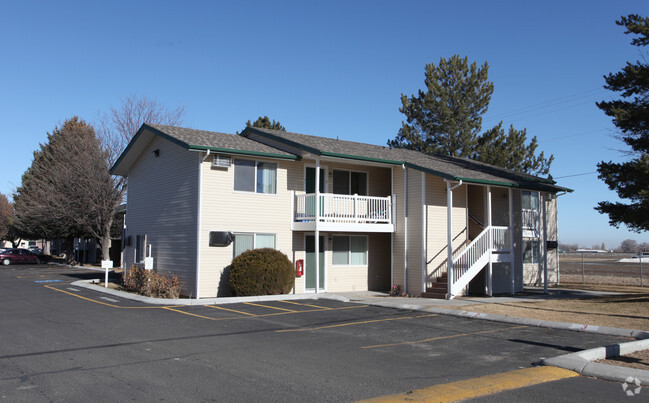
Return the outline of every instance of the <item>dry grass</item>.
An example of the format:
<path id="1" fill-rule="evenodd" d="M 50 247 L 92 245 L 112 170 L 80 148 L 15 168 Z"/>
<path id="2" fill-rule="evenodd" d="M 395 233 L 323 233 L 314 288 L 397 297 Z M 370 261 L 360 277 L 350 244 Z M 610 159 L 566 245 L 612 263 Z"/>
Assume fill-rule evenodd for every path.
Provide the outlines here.
<path id="1" fill-rule="evenodd" d="M 598 289 L 604 291 L 623 292 L 620 295 L 582 298 L 538 300 L 531 300 L 519 302 L 489 303 L 454 307 L 458 309 L 484 313 L 490 313 L 518 317 L 601 326 L 643 330 L 649 331 L 649 291 L 635 287 L 626 287 L 578 286 L 584 289 Z"/>

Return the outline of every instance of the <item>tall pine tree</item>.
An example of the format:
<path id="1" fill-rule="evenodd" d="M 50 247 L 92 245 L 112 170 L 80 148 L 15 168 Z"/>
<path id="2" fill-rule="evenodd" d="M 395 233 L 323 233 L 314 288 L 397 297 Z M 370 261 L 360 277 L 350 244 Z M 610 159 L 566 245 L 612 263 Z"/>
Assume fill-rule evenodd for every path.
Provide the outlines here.
<path id="1" fill-rule="evenodd" d="M 619 72 L 605 76 L 606 89 L 620 93 L 621 99 L 600 102 L 596 105 L 613 119 L 613 124 L 619 129 L 621 140 L 630 147 L 630 160 L 624 163 L 600 162 L 597 167 L 599 177 L 608 185 L 609 189 L 616 191 L 620 198 L 629 200 L 628 203 L 604 201 L 598 203 L 597 211 L 608 215 L 610 224 L 618 228 L 620 224 L 625 224 L 631 229 L 638 232 L 649 230 L 649 65 L 645 62 L 637 61 L 633 63 L 627 62 L 626 66 Z M 643 47 L 649 45 L 649 18 L 633 14 L 622 18 L 615 23 L 626 28 L 625 34 L 635 35 L 631 42 L 633 46 Z"/>
<path id="2" fill-rule="evenodd" d="M 455 55 L 448 59 L 441 58 L 438 65 L 427 64 L 425 74 L 425 90 L 420 90 L 416 96 L 401 95 L 402 106 L 399 110 L 407 117 L 395 139 L 388 141 L 390 147 L 413 149 L 429 154 L 437 154 L 474 159 L 522 172 L 539 175 L 548 174 L 553 157 L 545 158 L 543 154 L 535 155 L 538 144 L 535 136 L 527 145 L 526 130 L 516 130 L 512 127 L 506 133 L 502 128 L 502 122 L 493 128 L 482 134 L 482 116 L 487 110 L 494 87 L 492 82 L 488 81 L 488 66 L 486 62 L 479 68 L 475 62 L 469 64 L 467 56 L 463 58 Z"/>

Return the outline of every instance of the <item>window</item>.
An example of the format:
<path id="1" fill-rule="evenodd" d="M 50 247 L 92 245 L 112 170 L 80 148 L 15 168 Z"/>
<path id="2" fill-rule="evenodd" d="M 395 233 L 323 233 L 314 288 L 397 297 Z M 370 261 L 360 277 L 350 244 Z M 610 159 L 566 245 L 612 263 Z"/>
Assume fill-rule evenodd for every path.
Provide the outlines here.
<path id="1" fill-rule="evenodd" d="M 521 195 L 522 199 L 521 201 L 523 210 L 539 210 L 539 196 L 538 192 L 522 191 Z"/>
<path id="2" fill-rule="evenodd" d="M 271 248 L 276 249 L 276 235 L 274 234 L 238 233 L 240 234 L 234 234 L 234 258 L 247 250 L 263 248 Z"/>
<path id="3" fill-rule="evenodd" d="M 355 194 L 362 195 L 367 195 L 367 173 L 342 170 L 333 170 L 333 192 L 336 194 L 346 194 L 351 195 Z"/>
<path id="4" fill-rule="evenodd" d="M 368 250 L 367 245 L 367 236 L 334 236 L 332 244 L 333 249 L 332 264 L 335 265 L 367 265 L 367 254 Z"/>
<path id="5" fill-rule="evenodd" d="M 240 191 L 261 193 L 270 194 L 275 194 L 277 185 L 277 163 L 235 159 L 234 182 L 234 190 Z"/>
<path id="6" fill-rule="evenodd" d="M 539 263 L 539 240 L 523 240 L 523 263 Z"/>

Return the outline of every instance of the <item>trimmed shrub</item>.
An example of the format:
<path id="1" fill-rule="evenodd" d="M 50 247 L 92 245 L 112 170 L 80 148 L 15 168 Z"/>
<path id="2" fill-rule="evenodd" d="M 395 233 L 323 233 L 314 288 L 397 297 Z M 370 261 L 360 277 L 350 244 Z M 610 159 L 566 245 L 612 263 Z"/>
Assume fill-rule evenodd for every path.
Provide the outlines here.
<path id="1" fill-rule="evenodd" d="M 293 287 L 295 276 L 292 263 L 285 254 L 277 250 L 270 248 L 265 248 L 261 249 L 255 249 L 247 251 L 234 258 L 230 267 L 229 283 L 232 296 L 246 296 L 269 295 L 287 294 Z"/>
<path id="2" fill-rule="evenodd" d="M 128 291 L 149 297 L 174 299 L 180 296 L 181 285 L 178 277 L 158 273 L 152 270 L 148 270 L 136 266 L 132 266 L 123 273 L 123 287 Z"/>

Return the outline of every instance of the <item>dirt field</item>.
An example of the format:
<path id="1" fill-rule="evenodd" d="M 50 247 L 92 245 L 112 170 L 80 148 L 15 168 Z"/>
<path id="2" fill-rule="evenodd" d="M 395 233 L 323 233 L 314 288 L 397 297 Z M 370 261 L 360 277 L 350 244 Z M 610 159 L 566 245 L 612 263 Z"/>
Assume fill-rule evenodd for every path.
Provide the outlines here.
<path id="1" fill-rule="evenodd" d="M 606 253 L 594 254 L 583 254 L 583 264 L 582 261 L 582 254 L 560 254 L 559 258 L 560 274 L 560 281 L 563 286 L 564 283 L 575 284 L 582 284 L 607 285 L 641 286 L 640 275 L 641 269 L 640 262 L 626 263 L 619 262 L 620 259 L 626 258 L 630 258 L 632 254 L 612 254 Z M 649 262 L 647 258 L 642 262 L 643 285 L 649 287 Z M 582 278 L 582 269 L 583 271 L 583 281 Z"/>

